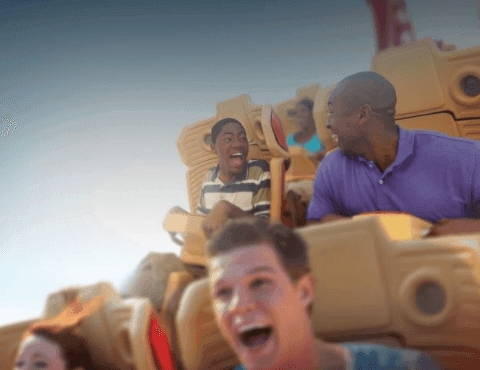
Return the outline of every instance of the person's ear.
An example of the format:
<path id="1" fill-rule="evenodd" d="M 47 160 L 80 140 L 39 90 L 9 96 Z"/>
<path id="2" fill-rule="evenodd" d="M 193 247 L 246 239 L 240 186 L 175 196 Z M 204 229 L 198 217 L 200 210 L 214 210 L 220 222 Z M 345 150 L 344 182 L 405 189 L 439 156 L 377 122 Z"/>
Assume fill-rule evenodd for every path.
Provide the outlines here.
<path id="1" fill-rule="evenodd" d="M 217 155 L 217 151 L 216 146 L 215 144 L 211 144 L 210 147 L 212 152 L 216 155 Z"/>
<path id="2" fill-rule="evenodd" d="M 306 309 L 310 306 L 313 301 L 314 297 L 314 276 L 310 273 L 306 273 L 298 280 L 297 285 L 297 290 L 300 300 L 302 304 Z"/>
<path id="3" fill-rule="evenodd" d="M 364 123 L 369 120 L 372 115 L 372 110 L 370 106 L 369 105 L 365 105 L 360 108 L 360 109 L 358 117 L 360 122 L 358 123 Z"/>

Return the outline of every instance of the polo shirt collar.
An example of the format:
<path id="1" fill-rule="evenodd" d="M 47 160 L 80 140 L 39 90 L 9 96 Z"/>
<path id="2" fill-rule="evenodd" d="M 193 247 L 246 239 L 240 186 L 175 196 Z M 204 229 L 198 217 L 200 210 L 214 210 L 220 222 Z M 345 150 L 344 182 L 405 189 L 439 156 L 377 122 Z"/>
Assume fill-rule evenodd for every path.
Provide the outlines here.
<path id="1" fill-rule="evenodd" d="M 395 167 L 401 164 L 409 157 L 413 154 L 414 142 L 415 135 L 413 131 L 403 129 L 397 125 L 399 134 L 399 141 L 397 150 L 397 154 L 396 158 L 394 162 L 387 170 Z"/>
<path id="2" fill-rule="evenodd" d="M 386 173 L 390 171 L 395 167 L 401 164 L 409 157 L 413 154 L 414 140 L 415 135 L 413 131 L 403 129 L 397 125 L 398 130 L 399 134 L 399 139 L 396 158 L 393 164 L 388 167 L 385 172 Z M 367 163 L 371 163 L 362 156 L 354 155 L 347 155 L 347 156 L 360 162 Z"/>
<path id="3" fill-rule="evenodd" d="M 233 179 L 225 184 L 226 185 L 237 182 L 243 181 L 247 178 L 247 174 L 248 160 L 245 164 L 243 171 L 239 174 Z M 219 179 L 218 174 L 220 170 L 220 168 L 219 163 L 215 168 L 214 173 L 213 171 L 212 181 L 214 182 L 218 182 L 223 184 L 223 181 Z"/>

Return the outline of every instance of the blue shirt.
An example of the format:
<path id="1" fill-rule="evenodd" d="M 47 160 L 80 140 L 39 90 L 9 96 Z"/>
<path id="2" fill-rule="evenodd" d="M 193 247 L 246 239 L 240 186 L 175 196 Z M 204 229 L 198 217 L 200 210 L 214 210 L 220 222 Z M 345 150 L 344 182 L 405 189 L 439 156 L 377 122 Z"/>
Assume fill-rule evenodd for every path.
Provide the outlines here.
<path id="1" fill-rule="evenodd" d="M 372 344 L 356 344 L 346 343 L 340 345 L 348 350 L 351 356 L 351 363 L 347 364 L 347 370 L 439 370 L 443 368 L 432 360 L 428 355 L 414 350 L 391 348 L 384 346 Z M 246 368 L 242 365 L 238 365 L 234 370 L 245 370 Z"/>
<path id="2" fill-rule="evenodd" d="M 343 154 L 338 150 L 326 156 L 319 166 L 314 183 L 314 194 L 307 213 L 307 219 L 320 219 L 329 213 L 351 216 L 361 213 L 381 210 L 407 212 L 434 223 L 443 218 L 479 218 L 478 210 L 480 198 L 480 143 L 472 140 L 450 137 L 439 133 L 423 131 L 410 131 L 399 128 L 399 141 L 396 160 L 382 173 L 374 162 L 368 161 L 363 157 Z"/>
<path id="3" fill-rule="evenodd" d="M 288 136 L 287 141 L 287 145 L 290 146 L 300 146 L 304 148 L 310 152 L 312 154 L 313 154 L 325 148 L 322 144 L 319 139 L 317 134 L 313 135 L 311 139 L 304 143 L 297 143 L 294 139 L 294 135 L 296 134 L 292 134 Z"/>
<path id="4" fill-rule="evenodd" d="M 372 344 L 361 344 L 343 343 L 342 346 L 350 352 L 352 362 L 351 370 L 439 370 L 443 368 L 432 360 L 429 356 L 421 352 L 409 349 L 405 349 L 391 348 L 384 346 Z"/>

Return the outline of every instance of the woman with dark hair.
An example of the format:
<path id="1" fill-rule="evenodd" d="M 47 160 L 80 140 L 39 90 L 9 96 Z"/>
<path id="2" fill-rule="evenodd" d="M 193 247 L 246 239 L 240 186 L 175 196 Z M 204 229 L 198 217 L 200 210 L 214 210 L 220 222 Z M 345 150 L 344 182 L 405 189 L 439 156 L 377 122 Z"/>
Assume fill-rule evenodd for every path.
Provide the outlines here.
<path id="1" fill-rule="evenodd" d="M 300 146 L 306 149 L 311 154 L 311 158 L 317 161 L 321 161 L 326 154 L 326 150 L 318 137 L 313 116 L 313 101 L 307 98 L 304 98 L 296 103 L 295 108 L 289 112 L 298 129 L 298 131 L 290 135 L 287 139 L 287 144 L 290 146 Z"/>
<path id="2" fill-rule="evenodd" d="M 40 330 L 29 335 L 24 338 L 19 347 L 18 353 L 13 370 L 33 369 L 52 370 L 72 370 L 80 368 L 83 370 L 95 370 L 88 350 L 83 340 L 71 332 L 67 331 L 59 333 L 52 333 L 46 330 Z"/>
<path id="3" fill-rule="evenodd" d="M 104 301 L 101 297 L 97 297 L 85 304 L 76 299 L 69 302 L 63 311 L 58 315 L 52 318 L 39 321 L 34 324 L 27 330 L 19 347 L 14 367 L 14 370 L 40 369 L 45 370 L 72 370 L 76 369 L 89 370 L 95 370 L 89 351 L 83 338 L 79 335 L 77 330 L 80 323 L 103 305 Z"/>
<path id="4" fill-rule="evenodd" d="M 310 159 L 317 165 L 328 152 L 318 138 L 316 127 L 313 116 L 313 110 L 314 102 L 308 98 L 304 98 L 297 102 L 294 109 L 290 110 L 288 114 L 296 124 L 298 131 L 288 136 L 287 143 L 290 147 L 295 146 L 299 146 L 305 149 L 310 155 Z M 293 223 L 297 226 L 303 226 L 306 222 L 306 210 L 313 194 L 313 179 L 306 178 L 301 180 L 289 181 L 286 185 L 287 189 L 286 198 L 287 208 L 290 212 Z"/>

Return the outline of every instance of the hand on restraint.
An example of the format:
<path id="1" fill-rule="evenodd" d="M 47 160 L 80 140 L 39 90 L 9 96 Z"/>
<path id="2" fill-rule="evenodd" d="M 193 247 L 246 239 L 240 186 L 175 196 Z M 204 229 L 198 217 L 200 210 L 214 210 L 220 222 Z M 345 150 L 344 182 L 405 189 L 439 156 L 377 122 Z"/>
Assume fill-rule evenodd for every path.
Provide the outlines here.
<path id="1" fill-rule="evenodd" d="M 454 218 L 452 219 L 442 219 L 432 226 L 429 233 L 425 236 L 438 236 L 452 234 L 463 234 L 476 233 L 480 232 L 480 220 L 476 219 L 458 218 Z"/>
<path id="2" fill-rule="evenodd" d="M 226 201 L 222 200 L 215 205 L 208 214 L 205 219 L 202 226 L 205 234 L 206 238 L 210 239 L 215 233 L 218 230 L 223 226 L 230 217 L 231 202 Z"/>

